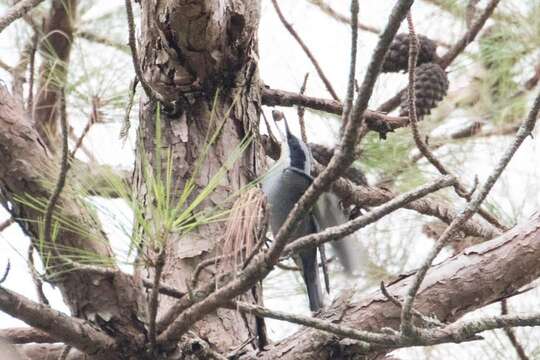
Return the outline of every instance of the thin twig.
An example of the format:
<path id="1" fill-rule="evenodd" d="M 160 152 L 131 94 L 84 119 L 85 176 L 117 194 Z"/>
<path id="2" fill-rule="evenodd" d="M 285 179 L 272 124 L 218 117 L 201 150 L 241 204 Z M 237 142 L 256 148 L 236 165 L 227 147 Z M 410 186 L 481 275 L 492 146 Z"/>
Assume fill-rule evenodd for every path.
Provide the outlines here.
<path id="1" fill-rule="evenodd" d="M 9 274 L 11 268 L 11 264 L 8 258 L 8 261 L 4 270 L 4 272 L 1 278 L 0 279 L 0 284 L 2 284 L 7 278 Z"/>
<path id="2" fill-rule="evenodd" d="M 156 321 L 157 313 L 159 302 L 159 291 L 162 272 L 165 264 L 166 254 L 165 247 L 161 248 L 156 260 L 155 269 L 154 280 L 149 303 L 148 304 L 149 324 L 149 328 L 150 348 L 153 353 L 156 349 Z"/>
<path id="3" fill-rule="evenodd" d="M 484 10 L 480 17 L 472 24 L 470 28 L 453 47 L 449 49 L 449 51 L 442 56 L 439 62 L 439 65 L 444 68 L 448 67 L 467 46 L 474 41 L 476 37 L 487 21 L 492 15 L 495 9 L 499 5 L 500 0 L 491 0 Z"/>
<path id="4" fill-rule="evenodd" d="M 11 74 L 13 73 L 13 67 L 7 64 L 7 63 L 0 59 L 0 68 Z"/>
<path id="5" fill-rule="evenodd" d="M 138 83 L 138 77 L 135 77 L 131 82 L 129 88 L 129 93 L 125 111 L 124 114 L 124 118 L 122 123 L 122 127 L 120 131 L 120 139 L 126 141 L 131 126 L 130 117 L 131 112 Z"/>
<path id="6" fill-rule="evenodd" d="M 43 283 L 40 279 L 34 264 L 34 259 L 33 254 L 34 246 L 32 242 L 30 242 L 27 252 L 27 256 L 29 264 L 29 268 L 33 283 L 40 303 L 50 306 L 50 303 L 45 294 L 43 290 Z"/>
<path id="7" fill-rule="evenodd" d="M 343 130 L 350 119 L 351 112 L 354 98 L 354 94 L 356 79 L 357 46 L 358 40 L 358 19 L 359 5 L 357 0 L 352 0 L 350 5 L 351 17 L 351 51 L 349 67 L 349 73 L 346 96 L 343 107 L 342 121 L 341 128 Z"/>
<path id="8" fill-rule="evenodd" d="M 444 324 L 436 318 L 426 316 L 413 308 L 413 314 L 420 318 L 425 324 L 431 327 L 434 326 L 443 326 Z M 380 285 L 380 289 L 383 295 L 391 302 L 396 306 L 401 309 L 403 304 L 395 297 L 391 294 L 389 292 L 385 285 L 384 281 L 381 281 Z"/>
<path id="9" fill-rule="evenodd" d="M 303 270 L 299 267 L 294 265 L 289 265 L 285 264 L 282 262 L 279 263 L 275 266 L 286 271 L 294 271 L 298 272 Z M 318 266 L 321 267 L 322 267 L 331 263 L 335 260 L 335 257 L 333 256 L 325 260 L 325 263 L 319 263 Z"/>
<path id="10" fill-rule="evenodd" d="M 66 360 L 72 348 L 72 346 L 70 345 L 66 345 L 62 351 L 62 352 L 59 357 L 58 360 Z"/>
<path id="11" fill-rule="evenodd" d="M 0 232 L 4 231 L 7 228 L 16 221 L 13 219 L 15 218 L 11 217 L 1 223 L 0 224 Z"/>
<path id="12" fill-rule="evenodd" d="M 503 330 L 509 339 L 510 342 L 516 351 L 517 355 L 520 360 L 530 360 L 525 351 L 523 347 L 517 338 L 514 329 L 510 327 L 504 327 Z M 501 315 L 508 315 L 508 310 L 507 299 L 503 299 L 501 302 Z"/>
<path id="13" fill-rule="evenodd" d="M 453 176 L 443 176 L 411 191 L 400 194 L 393 199 L 374 209 L 343 224 L 336 226 L 327 228 L 319 233 L 307 235 L 299 238 L 287 245 L 283 251 L 283 255 L 286 256 L 298 251 L 305 247 L 319 245 L 324 243 L 342 238 L 368 225 L 413 201 L 417 200 L 429 194 L 439 190 L 445 187 L 454 185 L 456 180 Z"/>
<path id="14" fill-rule="evenodd" d="M 306 0 L 317 7 L 324 13 L 334 19 L 342 23 L 350 25 L 352 23 L 351 19 L 344 15 L 338 12 L 328 4 L 321 0 Z M 378 28 L 370 25 L 363 24 L 359 22 L 357 24 L 357 29 L 369 32 L 373 34 L 378 34 L 382 31 Z"/>
<path id="15" fill-rule="evenodd" d="M 84 138 L 85 138 L 92 126 L 94 124 L 100 121 L 100 115 L 99 102 L 100 102 L 98 97 L 92 97 L 92 105 L 91 114 L 81 134 L 78 138 L 73 149 L 71 151 L 69 155 L 69 159 L 72 160 L 80 147 L 82 146 Z"/>
<path id="16" fill-rule="evenodd" d="M 62 191 L 64 187 L 69 166 L 68 159 L 69 154 L 68 145 L 68 129 L 67 122 L 66 103 L 65 88 L 60 88 L 60 96 L 59 100 L 60 106 L 60 120 L 62 136 L 62 148 L 60 170 L 55 187 L 48 201 L 44 217 L 44 240 L 46 244 L 52 244 L 51 238 L 52 222 L 53 212 Z"/>
<path id="17" fill-rule="evenodd" d="M 96 164 L 97 160 L 92 152 L 82 141 L 79 148 L 85 155 L 89 161 L 89 163 Z M 75 129 L 71 126 L 69 126 L 69 139 L 77 144 L 81 138 L 75 133 Z M 70 159 L 71 161 L 71 157 L 70 155 Z"/>
<path id="18" fill-rule="evenodd" d="M 409 44 L 408 75 L 409 81 L 407 89 L 408 90 L 409 116 L 409 121 L 415 143 L 421 154 L 438 170 L 441 175 L 450 175 L 455 176 L 435 155 L 423 140 L 423 137 L 419 130 L 418 125 L 415 88 L 416 84 L 416 66 L 418 51 L 418 41 L 411 15 L 408 16 Z M 479 208 L 478 213 L 487 221 L 499 229 L 504 231 L 509 228 L 501 224 L 497 218 L 486 210 Z M 458 180 L 455 186 L 456 194 L 465 200 L 470 201 L 472 193 Z"/>
<path id="19" fill-rule="evenodd" d="M 298 106 L 297 111 L 299 122 L 302 141 L 307 144 L 308 142 L 305 123 L 304 115 L 305 113 L 305 108 L 302 106 Z M 306 73 L 299 93 L 303 95 L 306 89 L 308 77 L 309 77 L 309 73 Z"/>
<path id="20" fill-rule="evenodd" d="M 399 337 L 385 334 L 361 330 L 320 319 L 309 316 L 288 313 L 270 309 L 260 306 L 238 301 L 226 303 L 225 307 L 232 309 L 237 309 L 241 311 L 264 317 L 266 317 L 298 324 L 325 331 L 348 338 L 355 339 L 361 341 L 366 342 L 362 344 L 365 350 L 368 350 L 370 346 L 367 342 L 378 344 L 393 345 L 399 342 Z"/>
<path id="21" fill-rule="evenodd" d="M 337 11 L 328 4 L 322 0 L 306 0 L 320 9 L 324 13 L 330 17 L 342 23 L 350 25 L 351 23 L 351 19 Z M 381 30 L 374 26 L 358 22 L 357 29 L 368 32 L 372 34 L 376 35 L 380 34 Z M 434 40 L 436 44 L 442 47 L 449 48 L 450 46 L 449 44 L 441 40 Z"/>
<path id="22" fill-rule="evenodd" d="M 328 92 L 329 92 L 333 99 L 339 101 L 339 98 L 325 74 L 317 60 L 314 56 L 310 50 L 294 29 L 290 23 L 286 20 L 276 0 L 272 0 L 272 3 L 280 20 L 289 33 L 293 36 L 308 57 L 315 68 L 319 76 L 323 82 Z"/>
<path id="23" fill-rule="evenodd" d="M 18 2 L 10 8 L 7 11 L 0 19 L 0 33 L 8 26 L 14 21 L 22 17 L 27 14 L 30 10 L 40 4 L 44 0 L 23 0 Z"/>
<path id="24" fill-rule="evenodd" d="M 461 226 L 463 224 L 472 217 L 488 194 L 510 161 L 525 139 L 532 134 L 540 109 L 540 92 L 539 92 L 527 117 L 521 125 L 513 141 L 503 154 L 490 175 L 478 191 L 477 190 L 467 205 L 445 230 L 415 275 L 406 295 L 401 315 L 401 330 L 403 334 L 408 335 L 415 333 L 415 329 L 411 321 L 411 312 L 415 297 L 426 274 L 432 263 L 435 258 L 446 244 L 457 232 Z"/>
<path id="25" fill-rule="evenodd" d="M 346 203 L 351 205 L 355 205 L 360 208 L 383 205 L 397 195 L 392 192 L 383 188 L 372 187 L 356 183 L 344 178 L 338 178 L 332 184 L 332 191 Z M 458 215 L 452 206 L 443 203 L 438 199 L 432 197 L 416 200 L 404 206 L 405 209 L 413 210 L 421 214 L 436 217 L 449 225 Z M 463 226 L 461 230 L 470 236 L 477 236 L 486 239 L 490 239 L 498 235 L 499 231 L 491 225 L 478 222 L 473 219 L 469 219 Z M 318 163 L 314 163 L 314 173 L 317 174 L 323 171 L 324 167 Z"/>
<path id="26" fill-rule="evenodd" d="M 27 108 L 27 112 L 33 113 L 33 96 L 34 92 L 35 66 L 35 57 L 38 45 L 39 36 L 37 32 L 32 36 L 32 47 L 30 51 L 29 58 L 30 58 L 29 63 L 29 74 L 28 89 Z"/>
<path id="27" fill-rule="evenodd" d="M 220 255 L 210 258 L 204 260 L 198 263 L 194 271 L 193 272 L 191 282 L 191 288 L 195 288 L 196 287 L 198 283 L 199 277 L 203 270 L 212 265 L 216 265 L 218 262 L 223 261 L 232 257 L 236 255 L 234 254 L 228 254 L 226 255 Z"/>
<path id="28" fill-rule="evenodd" d="M 60 119 L 62 143 L 62 149 L 59 175 L 54 189 L 48 201 L 44 217 L 44 226 L 43 235 L 45 244 L 52 245 L 51 249 L 56 257 L 63 260 L 68 265 L 72 266 L 74 271 L 78 269 L 83 270 L 93 269 L 91 271 L 107 274 L 111 271 L 102 267 L 82 264 L 77 263 L 67 257 L 61 255 L 61 254 L 56 247 L 56 242 L 52 240 L 52 223 L 54 210 L 65 185 L 67 174 L 70 168 L 70 156 L 68 144 L 68 130 L 65 87 L 61 87 L 59 99 L 60 107 Z"/>
<path id="29" fill-rule="evenodd" d="M 154 92 L 144 78 L 142 73 L 142 69 L 139 60 L 137 50 L 136 40 L 135 35 L 135 28 L 133 11 L 132 7 L 131 0 L 125 0 L 125 4 L 128 24 L 128 40 L 131 51 L 132 59 L 136 75 L 141 84 L 146 95 L 151 101 L 161 100 L 156 92 Z"/>
<path id="30" fill-rule="evenodd" d="M 183 298 L 185 295 L 185 293 L 180 291 L 177 289 L 173 287 L 160 283 L 158 288 L 160 293 L 167 296 L 179 299 Z M 142 282 L 144 287 L 147 288 L 151 289 L 154 287 L 154 283 L 151 281 L 147 279 L 143 279 Z M 127 275 L 129 274 L 125 274 L 123 275 Z"/>
<path id="31" fill-rule="evenodd" d="M 0 338 L 13 344 L 41 343 L 51 343 L 58 342 L 45 332 L 28 326 L 22 327 L 5 328 L 0 330 Z"/>
<path id="32" fill-rule="evenodd" d="M 250 254 L 248 254 L 242 266 L 242 269 L 245 269 L 247 266 L 259 251 L 265 243 L 266 243 L 267 239 L 264 235 L 260 237 L 260 238 L 258 242 L 252 250 Z M 265 217 L 269 216 L 266 212 Z M 267 223 L 267 218 L 265 222 L 263 223 Z"/>

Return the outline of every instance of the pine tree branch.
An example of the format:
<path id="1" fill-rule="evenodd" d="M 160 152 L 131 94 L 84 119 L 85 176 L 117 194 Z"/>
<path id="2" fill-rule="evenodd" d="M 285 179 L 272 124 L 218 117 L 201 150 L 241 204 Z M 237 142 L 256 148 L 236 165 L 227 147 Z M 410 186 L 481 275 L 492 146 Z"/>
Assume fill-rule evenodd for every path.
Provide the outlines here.
<path id="1" fill-rule="evenodd" d="M 0 33 L 11 24 L 11 23 L 27 14 L 29 11 L 41 3 L 44 0 L 23 0 L 18 2 L 10 8 L 8 10 L 0 19 Z"/>
<path id="2" fill-rule="evenodd" d="M 31 326 L 44 332 L 53 338 L 71 345 L 84 352 L 91 354 L 106 354 L 116 348 L 116 341 L 108 335 L 98 330 L 88 322 L 77 318 L 70 317 L 62 313 L 47 306 L 33 302 L 25 297 L 0 286 L 0 310 L 25 322 Z"/>
<path id="3" fill-rule="evenodd" d="M 473 216 L 496 182 L 516 152 L 527 137 L 531 135 L 536 123 L 540 109 L 540 91 L 535 100 L 526 120 L 521 125 L 513 141 L 501 157 L 498 163 L 484 183 L 474 194 L 470 201 L 467 205 L 445 230 L 426 258 L 419 270 L 415 275 L 412 283 L 405 298 L 401 316 L 401 331 L 407 335 L 413 334 L 417 331 L 412 323 L 412 314 L 411 312 L 415 297 L 426 274 L 432 263 L 435 258 L 446 244 L 457 232 L 462 225 Z"/>

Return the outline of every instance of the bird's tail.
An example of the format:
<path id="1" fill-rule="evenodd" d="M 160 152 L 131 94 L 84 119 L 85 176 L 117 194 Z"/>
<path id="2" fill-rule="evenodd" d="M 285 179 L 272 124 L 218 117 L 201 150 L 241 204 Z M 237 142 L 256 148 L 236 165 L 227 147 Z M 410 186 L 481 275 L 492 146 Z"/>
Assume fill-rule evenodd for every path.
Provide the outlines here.
<path id="1" fill-rule="evenodd" d="M 317 263 L 317 250 L 315 247 L 312 249 L 307 249 L 300 252 L 300 256 L 304 281 L 306 285 L 309 300 L 310 310 L 313 311 L 317 311 L 324 306 L 323 297 L 319 275 L 319 271 Z"/>

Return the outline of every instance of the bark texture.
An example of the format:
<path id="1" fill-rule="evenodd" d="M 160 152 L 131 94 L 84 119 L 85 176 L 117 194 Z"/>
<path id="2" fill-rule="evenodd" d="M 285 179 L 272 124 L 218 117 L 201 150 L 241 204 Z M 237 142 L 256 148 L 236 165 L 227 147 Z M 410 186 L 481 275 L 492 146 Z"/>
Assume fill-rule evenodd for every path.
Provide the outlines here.
<path id="1" fill-rule="evenodd" d="M 415 302 L 415 309 L 426 315 L 432 315 L 444 322 L 454 321 L 467 313 L 513 294 L 521 287 L 540 277 L 540 215 L 535 215 L 530 221 L 509 231 L 497 238 L 469 248 L 430 269 L 421 287 Z M 352 292 L 343 294 L 325 311 L 321 314 L 320 318 L 359 329 L 376 331 L 384 327 L 399 328 L 401 310 L 384 296 L 380 291 L 365 296 Z M 357 359 L 360 353 L 354 341 L 343 340 L 333 335 L 312 329 L 304 328 L 277 344 L 270 350 L 260 354 L 247 356 L 243 359 L 321 359 Z M 407 274 L 387 286 L 388 291 L 402 301 L 412 279 L 412 274 Z M 376 350 L 372 353 L 366 354 L 366 358 L 373 359 L 379 355 Z"/>
<path id="2" fill-rule="evenodd" d="M 41 226 L 38 220 L 43 217 L 44 208 L 28 206 L 27 202 L 36 199 L 46 202 L 50 194 L 51 184 L 58 171 L 58 159 L 55 159 L 34 127 L 32 121 L 26 116 L 20 103 L 10 95 L 6 87 L 0 84 L 0 160 L 2 164 L 0 168 L 0 184 L 2 191 L 2 202 L 32 241 L 38 241 Z M 141 324 L 133 321 L 136 317 L 138 305 L 138 286 L 120 273 L 116 276 L 107 276 L 79 271 L 68 271 L 54 277 L 54 283 L 62 292 L 64 300 L 74 316 L 90 320 L 127 340 L 140 339 L 140 332 L 135 330 Z M 80 231 L 70 231 L 64 228 L 60 230 L 56 238 L 56 247 L 64 255 L 86 252 L 105 259 L 112 259 L 112 251 L 96 217 L 83 208 L 77 200 L 69 197 L 69 189 L 67 195 L 61 198 L 62 217 L 76 224 Z M 54 275 L 65 266 L 64 262 L 53 255 L 50 245 L 45 247 L 41 255 L 45 262 L 49 263 L 48 275 Z"/>
<path id="3" fill-rule="evenodd" d="M 259 18 L 259 1 L 221 1 L 179 2 L 174 1 L 142 2 L 142 33 L 139 57 L 146 82 L 167 100 L 175 104 L 174 114 L 161 112 L 161 149 L 156 149 L 156 104 L 143 102 L 140 115 L 139 142 L 134 183 L 141 203 L 152 206 L 153 199 L 142 169 L 141 159 L 146 159 L 156 168 L 156 151 L 162 151 L 162 159 L 166 159 L 166 151 L 171 150 L 173 165 L 173 188 L 180 193 L 190 178 L 194 177 L 198 193 L 207 186 L 209 180 L 227 161 L 244 137 L 257 134 L 259 115 L 260 93 L 256 55 L 257 49 L 256 31 Z M 166 260 L 162 278 L 164 282 L 186 292 L 196 266 L 202 261 L 217 255 L 224 228 L 223 224 L 206 225 L 183 237 L 173 234 L 167 239 Z M 221 309 L 194 325 L 193 329 L 219 351 L 228 351 L 249 339 L 257 339 L 257 331 L 254 320 L 235 311 Z M 207 198 L 202 207 L 231 206 L 225 202 L 236 191 L 253 179 L 262 158 L 257 147 L 251 146 L 228 170 L 219 187 Z M 163 296 L 160 303 L 161 330 L 174 319 L 167 311 L 175 301 Z M 219 136 L 203 160 L 199 173 L 195 174 L 195 163 L 199 160 L 208 141 L 217 131 Z M 142 276 L 153 278 L 153 267 L 140 267 Z M 252 303 L 261 293 L 246 295 Z M 203 271 L 200 282 L 209 280 L 208 273 Z M 151 249 L 146 249 L 146 257 L 156 257 Z M 252 347 L 256 347 L 256 340 L 251 340 Z M 146 217 L 151 216 L 148 210 Z"/>

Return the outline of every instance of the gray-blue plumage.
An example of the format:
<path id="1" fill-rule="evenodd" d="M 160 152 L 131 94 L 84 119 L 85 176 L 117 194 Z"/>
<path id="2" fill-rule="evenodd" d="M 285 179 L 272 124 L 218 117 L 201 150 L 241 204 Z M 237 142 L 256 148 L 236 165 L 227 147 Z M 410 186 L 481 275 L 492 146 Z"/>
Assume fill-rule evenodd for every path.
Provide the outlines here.
<path id="1" fill-rule="evenodd" d="M 290 133 L 287 126 L 286 142 L 282 148 L 280 158 L 262 181 L 262 190 L 266 194 L 270 209 L 270 224 L 272 232 L 276 235 L 295 205 L 313 181 L 310 175 L 311 169 L 311 155 L 307 145 Z M 311 311 L 316 311 L 323 307 L 323 297 L 319 275 L 319 270 L 317 262 L 317 247 L 310 247 L 298 252 L 297 262 L 301 268 L 308 295 Z M 294 232 L 290 237 L 290 241 L 308 234 L 317 232 L 317 227 L 311 214 L 307 214 L 299 221 Z"/>
<path id="2" fill-rule="evenodd" d="M 282 142 L 280 158 L 264 178 L 262 182 L 262 190 L 266 194 L 270 209 L 270 224 L 272 232 L 275 236 L 298 201 L 310 185 L 313 180 L 311 176 L 312 164 L 311 152 L 306 144 L 291 133 L 285 120 L 286 135 Z M 348 218 L 339 203 L 339 199 L 332 193 L 327 192 L 322 194 L 311 212 L 302 218 L 298 223 L 296 228 L 289 241 L 347 222 Z M 301 269 L 306 286 L 311 310 L 317 312 L 323 305 L 323 297 L 317 259 L 317 247 L 313 246 L 302 250 L 296 255 L 295 260 Z M 353 234 L 342 239 L 334 241 L 331 244 L 346 273 L 352 275 L 359 267 L 366 252 L 354 238 Z M 328 280 L 325 275 L 325 280 L 327 291 L 329 287 Z M 324 248 L 322 244 L 320 249 L 322 258 Z"/>

